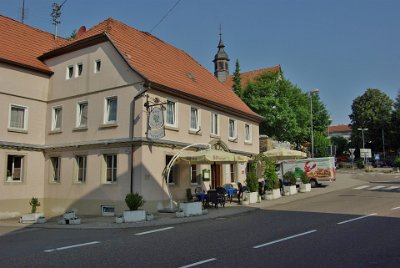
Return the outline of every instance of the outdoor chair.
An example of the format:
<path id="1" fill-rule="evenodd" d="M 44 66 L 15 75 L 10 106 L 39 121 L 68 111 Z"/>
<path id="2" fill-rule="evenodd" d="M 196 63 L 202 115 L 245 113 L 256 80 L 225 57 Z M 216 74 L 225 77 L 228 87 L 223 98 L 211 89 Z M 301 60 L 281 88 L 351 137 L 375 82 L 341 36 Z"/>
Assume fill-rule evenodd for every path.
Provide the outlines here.
<path id="1" fill-rule="evenodd" d="M 218 203 L 223 207 L 225 206 L 227 193 L 226 189 L 222 187 L 217 187 L 216 190 L 218 197 L 217 195 L 218 201 Z"/>
<path id="2" fill-rule="evenodd" d="M 215 208 L 218 208 L 218 203 L 219 205 L 220 201 L 218 197 L 218 194 L 216 190 L 209 190 L 207 193 L 207 206 L 208 208 L 211 203 Z"/>

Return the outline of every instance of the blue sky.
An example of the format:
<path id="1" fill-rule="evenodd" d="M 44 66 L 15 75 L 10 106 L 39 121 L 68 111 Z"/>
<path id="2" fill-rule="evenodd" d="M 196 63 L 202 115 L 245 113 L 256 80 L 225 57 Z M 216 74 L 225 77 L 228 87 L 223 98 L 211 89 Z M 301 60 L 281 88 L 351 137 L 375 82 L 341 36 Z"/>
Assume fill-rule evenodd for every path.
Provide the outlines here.
<path id="1" fill-rule="evenodd" d="M 351 104 L 355 98 L 363 94 L 367 88 L 378 88 L 395 100 L 400 86 L 400 36 L 399 32 L 400 20 L 400 1 L 396 0 L 239 0 L 182 0 L 152 32 L 158 38 L 185 51 L 211 72 L 213 72 L 212 60 L 217 50 L 219 28 L 222 24 L 223 41 L 231 61 L 229 70 L 234 71 L 234 62 L 239 59 L 242 72 L 274 66 L 280 64 L 284 71 L 285 77 L 304 91 L 308 91 L 316 88 L 320 89 L 320 97 L 325 104 L 333 120 L 332 125 L 350 123 Z M 62 36 L 67 36 L 74 30 L 83 25 L 89 28 L 109 17 L 119 20 L 142 31 L 150 31 L 178 0 L 144 0 L 140 1 L 116 0 L 68 0 L 62 9 L 61 23 L 58 32 Z M 25 23 L 49 32 L 53 32 L 50 15 L 52 2 L 62 3 L 64 0 L 25 0 L 26 14 Z M 21 19 L 22 0 L 0 0 L 0 14 L 19 20 Z"/>

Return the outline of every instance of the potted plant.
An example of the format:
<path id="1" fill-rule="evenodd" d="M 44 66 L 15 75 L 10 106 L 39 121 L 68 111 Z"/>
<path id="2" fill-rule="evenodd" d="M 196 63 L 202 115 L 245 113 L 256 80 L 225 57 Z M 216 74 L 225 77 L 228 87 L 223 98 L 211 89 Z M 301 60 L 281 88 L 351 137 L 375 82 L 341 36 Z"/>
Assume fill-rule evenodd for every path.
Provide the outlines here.
<path id="1" fill-rule="evenodd" d="M 296 176 L 294 172 L 292 171 L 288 171 L 283 175 L 284 183 L 285 181 L 284 190 L 285 195 L 293 195 L 297 193 L 296 182 Z"/>
<path id="2" fill-rule="evenodd" d="M 267 190 L 266 197 L 267 200 L 271 200 L 276 199 L 281 197 L 280 189 L 280 185 L 279 181 L 278 176 L 275 170 L 275 161 L 274 161 L 267 159 L 264 161 L 265 165 L 264 175 L 266 179 L 266 186 Z"/>
<path id="3" fill-rule="evenodd" d="M 31 207 L 31 213 L 23 214 L 22 215 L 20 219 L 20 222 L 23 223 L 37 223 L 39 218 L 43 219 L 43 213 L 39 213 L 35 211 L 37 211 L 37 207 L 40 206 L 40 203 L 37 197 L 32 197 L 29 203 L 29 204 Z"/>
<path id="4" fill-rule="evenodd" d="M 310 180 L 306 172 L 303 171 L 300 176 L 301 181 L 300 186 L 300 192 L 302 193 L 306 192 L 310 192 L 311 191 L 311 187 Z"/>
<path id="5" fill-rule="evenodd" d="M 142 196 L 137 193 L 128 193 L 125 198 L 125 202 L 129 209 L 129 211 L 124 211 L 123 213 L 123 217 L 125 222 L 132 222 L 145 221 L 146 219 L 146 212 L 143 210 L 138 210 L 140 207 L 144 205 L 145 201 Z"/>
<path id="6" fill-rule="evenodd" d="M 184 217 L 187 217 L 197 215 L 202 215 L 202 202 L 193 200 L 193 196 L 191 190 L 191 188 L 187 188 L 186 190 L 186 194 L 187 200 L 188 201 L 179 203 L 179 210 L 183 212 Z"/>
<path id="7" fill-rule="evenodd" d="M 258 200 L 258 180 L 257 176 L 255 172 L 251 172 L 247 175 L 246 180 L 246 185 L 248 189 L 249 192 L 247 192 L 243 193 L 243 197 L 244 199 L 249 201 L 249 203 L 256 203 Z"/>

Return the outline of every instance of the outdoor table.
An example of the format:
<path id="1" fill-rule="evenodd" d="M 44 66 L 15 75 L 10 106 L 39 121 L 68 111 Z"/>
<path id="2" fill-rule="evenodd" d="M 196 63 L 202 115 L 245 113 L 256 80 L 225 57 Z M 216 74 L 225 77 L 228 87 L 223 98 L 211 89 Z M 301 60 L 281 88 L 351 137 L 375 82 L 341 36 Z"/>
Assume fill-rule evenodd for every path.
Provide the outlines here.
<path id="1" fill-rule="evenodd" d="M 230 201 L 231 202 L 232 202 L 233 194 L 234 196 L 237 192 L 237 189 L 233 188 L 227 188 L 226 191 L 228 198 Z"/>
<path id="2" fill-rule="evenodd" d="M 199 199 L 203 204 L 203 206 L 205 206 L 207 198 L 207 194 L 205 193 L 196 193 L 196 197 L 198 201 Z"/>

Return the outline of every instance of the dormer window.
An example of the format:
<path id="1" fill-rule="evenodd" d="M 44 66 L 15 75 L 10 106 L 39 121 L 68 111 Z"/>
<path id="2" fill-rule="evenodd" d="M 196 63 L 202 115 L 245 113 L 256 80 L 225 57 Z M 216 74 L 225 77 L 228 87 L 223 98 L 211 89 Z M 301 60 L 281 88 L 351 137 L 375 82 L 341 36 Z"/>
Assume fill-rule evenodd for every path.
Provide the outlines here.
<path id="1" fill-rule="evenodd" d="M 74 69 L 73 65 L 71 65 L 67 67 L 66 74 L 66 79 L 71 79 L 73 77 Z"/>
<path id="2" fill-rule="evenodd" d="M 96 60 L 95 62 L 94 71 L 95 73 L 99 73 L 101 70 L 101 60 Z"/>

